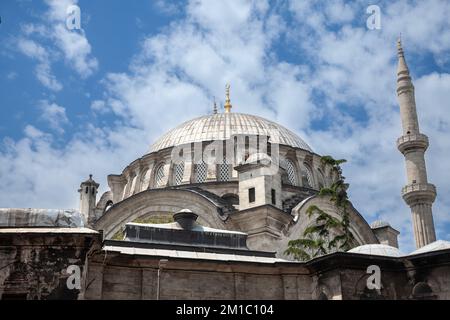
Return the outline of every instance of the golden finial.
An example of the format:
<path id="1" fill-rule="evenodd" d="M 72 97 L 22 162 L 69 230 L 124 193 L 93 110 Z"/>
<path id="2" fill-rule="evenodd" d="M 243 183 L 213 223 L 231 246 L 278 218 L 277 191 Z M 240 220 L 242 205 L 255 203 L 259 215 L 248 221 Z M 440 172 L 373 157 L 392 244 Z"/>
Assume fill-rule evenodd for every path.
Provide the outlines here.
<path id="1" fill-rule="evenodd" d="M 231 110 L 232 106 L 230 102 L 230 85 L 228 84 L 227 83 L 225 87 L 226 89 L 226 98 L 224 108 L 226 113 L 229 113 Z"/>

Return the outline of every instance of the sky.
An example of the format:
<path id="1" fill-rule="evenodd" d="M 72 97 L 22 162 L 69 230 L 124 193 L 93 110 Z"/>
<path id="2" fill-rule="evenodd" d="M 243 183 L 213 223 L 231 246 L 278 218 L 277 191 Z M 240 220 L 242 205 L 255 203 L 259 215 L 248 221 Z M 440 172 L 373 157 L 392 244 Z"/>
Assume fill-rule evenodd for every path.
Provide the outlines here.
<path id="1" fill-rule="evenodd" d="M 406 181 L 404 159 L 396 147 L 396 140 L 402 133 L 396 94 L 396 39 L 401 35 L 407 61 L 416 90 L 416 99 L 421 131 L 430 137 L 430 146 L 426 154 L 429 181 L 436 185 L 438 194 L 433 210 L 438 239 L 450 240 L 450 127 L 450 2 L 445 0 L 409 1 L 270 1 L 260 0 L 200 1 L 44 0 L 2 0 L 0 4 L 0 207 L 78 208 L 78 186 L 91 172 L 100 184 L 100 194 L 108 190 L 106 178 L 108 174 L 119 173 L 132 161 L 147 153 L 152 142 L 168 130 L 186 120 L 213 112 L 213 97 L 223 105 L 225 84 L 230 82 L 233 111 L 258 115 L 276 121 L 295 132 L 318 153 L 349 160 L 343 167 L 345 177 L 350 184 L 350 200 L 367 221 L 386 220 L 400 232 L 400 249 L 406 253 L 414 250 L 410 211 L 401 198 L 400 191 Z M 80 9 L 80 29 L 67 28 L 67 8 L 76 4 Z M 375 4 L 379 9 L 379 16 L 367 8 Z"/>

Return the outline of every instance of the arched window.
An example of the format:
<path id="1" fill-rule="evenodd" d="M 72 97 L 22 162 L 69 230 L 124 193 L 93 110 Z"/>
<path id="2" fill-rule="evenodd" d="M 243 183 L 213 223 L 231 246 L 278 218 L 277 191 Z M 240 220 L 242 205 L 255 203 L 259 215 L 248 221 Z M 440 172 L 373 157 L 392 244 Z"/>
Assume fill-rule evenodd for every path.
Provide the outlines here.
<path id="1" fill-rule="evenodd" d="M 180 163 L 175 164 L 173 168 L 173 185 L 180 185 L 182 181 L 184 173 L 184 169 L 185 167 L 184 162 L 180 162 Z"/>
<path id="2" fill-rule="evenodd" d="M 207 165 L 206 163 L 202 161 L 203 162 L 194 165 L 194 179 L 195 183 L 201 183 L 205 181 L 207 176 Z"/>
<path id="3" fill-rule="evenodd" d="M 288 180 L 291 185 L 297 186 L 298 184 L 297 175 L 295 167 L 292 161 L 288 159 L 283 160 L 285 168 L 287 174 Z"/>
<path id="4" fill-rule="evenodd" d="M 302 176 L 302 184 L 305 188 L 306 187 L 312 188 L 314 184 L 313 183 L 313 179 L 312 172 L 308 165 L 306 164 L 304 164 L 301 174 Z"/>
<path id="5" fill-rule="evenodd" d="M 245 147 L 244 151 L 245 149 L 244 157 L 244 161 L 245 161 L 249 158 L 250 154 L 250 141 L 249 136 L 245 136 L 245 142 L 244 149 Z"/>
<path id="6" fill-rule="evenodd" d="M 230 179 L 230 166 L 227 161 L 225 153 L 223 157 L 223 162 L 217 166 L 218 180 L 219 181 L 229 181 Z"/>
<path id="7" fill-rule="evenodd" d="M 108 200 L 103 211 L 104 212 L 105 212 L 110 209 L 113 205 L 113 201 L 112 200 Z"/>
<path id="8" fill-rule="evenodd" d="M 164 164 L 160 164 L 155 171 L 155 180 L 154 178 L 155 183 L 154 183 L 156 188 L 158 188 L 163 187 L 165 175 L 164 170 Z"/>

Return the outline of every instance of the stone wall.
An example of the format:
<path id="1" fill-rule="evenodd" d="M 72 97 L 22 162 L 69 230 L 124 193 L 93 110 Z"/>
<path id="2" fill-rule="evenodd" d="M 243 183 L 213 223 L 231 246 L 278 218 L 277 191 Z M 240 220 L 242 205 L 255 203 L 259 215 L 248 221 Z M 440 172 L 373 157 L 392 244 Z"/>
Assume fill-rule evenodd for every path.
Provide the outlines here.
<path id="1" fill-rule="evenodd" d="M 324 299 L 348 300 L 357 299 L 450 299 L 450 251 L 432 252 L 409 258 L 392 258 L 343 253 L 336 253 L 315 259 L 306 263 L 283 262 L 259 263 L 172 258 L 168 260 L 160 271 L 159 285 L 160 299 L 193 299 L 197 300 L 216 299 L 288 299 L 301 300 Z M 91 285 L 86 291 L 85 299 L 156 299 L 158 288 L 158 267 L 161 257 L 149 256 L 136 256 L 107 252 L 102 252 L 90 258 L 88 280 Z M 381 271 L 381 289 L 367 289 L 367 280 L 370 275 L 367 271 L 369 265 L 378 265 Z M 421 297 L 413 295 L 414 288 L 423 283 L 429 286 L 433 292 Z"/>
<path id="2" fill-rule="evenodd" d="M 100 243 L 99 234 L 95 231 L 83 228 L 79 230 L 74 228 L 56 228 L 53 233 L 50 228 L 33 228 L 29 229 L 0 229 L 0 299 L 77 299 L 80 291 L 76 289 L 69 290 L 66 284 L 68 276 L 67 269 L 71 264 L 79 267 L 82 275 L 85 270 L 86 258 L 89 250 L 93 249 Z M 69 232 L 62 232 L 67 229 Z"/>

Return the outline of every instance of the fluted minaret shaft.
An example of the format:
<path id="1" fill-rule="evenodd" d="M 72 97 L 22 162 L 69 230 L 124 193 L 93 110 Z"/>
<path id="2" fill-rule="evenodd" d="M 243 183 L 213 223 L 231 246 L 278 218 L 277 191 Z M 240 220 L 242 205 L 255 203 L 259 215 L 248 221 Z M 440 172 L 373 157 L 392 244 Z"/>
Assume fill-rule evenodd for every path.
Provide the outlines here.
<path id="1" fill-rule="evenodd" d="M 429 145 L 428 137 L 420 132 L 414 93 L 414 89 L 404 55 L 400 40 L 399 39 L 398 44 L 397 93 L 403 130 L 403 134 L 397 141 L 397 145 L 400 152 L 404 155 L 406 164 L 407 184 L 402 190 L 402 197 L 411 209 L 413 225 L 413 229 L 417 248 L 421 247 L 436 240 L 432 211 L 432 205 L 436 196 L 436 187 L 428 182 L 424 155 Z"/>

